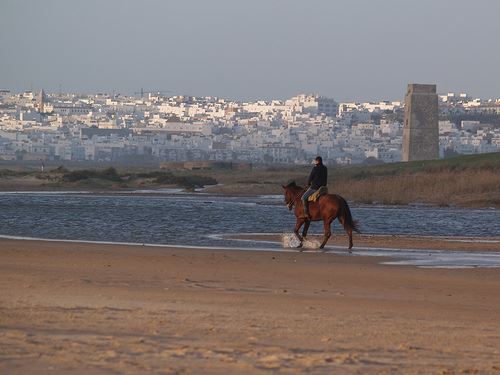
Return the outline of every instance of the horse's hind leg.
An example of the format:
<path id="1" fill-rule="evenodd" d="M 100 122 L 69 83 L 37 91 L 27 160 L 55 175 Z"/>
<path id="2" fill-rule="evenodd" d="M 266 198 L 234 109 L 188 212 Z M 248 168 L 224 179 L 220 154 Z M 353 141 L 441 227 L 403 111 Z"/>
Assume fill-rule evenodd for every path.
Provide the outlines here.
<path id="1" fill-rule="evenodd" d="M 346 231 L 348 235 L 349 241 L 349 245 L 348 249 L 351 250 L 353 246 L 352 234 L 352 230 L 353 229 L 350 228 L 346 229 Z"/>
<path id="2" fill-rule="evenodd" d="M 352 228 L 350 227 L 346 228 L 344 224 L 344 219 L 340 217 L 338 218 L 339 222 L 343 225 L 349 240 L 349 245 L 348 249 L 351 250 L 353 246 L 352 235 Z"/>
<path id="3" fill-rule="evenodd" d="M 323 249 L 331 235 L 331 224 L 333 220 L 333 218 L 332 218 L 324 221 L 324 238 L 322 244 L 320 245 L 320 249 Z"/>

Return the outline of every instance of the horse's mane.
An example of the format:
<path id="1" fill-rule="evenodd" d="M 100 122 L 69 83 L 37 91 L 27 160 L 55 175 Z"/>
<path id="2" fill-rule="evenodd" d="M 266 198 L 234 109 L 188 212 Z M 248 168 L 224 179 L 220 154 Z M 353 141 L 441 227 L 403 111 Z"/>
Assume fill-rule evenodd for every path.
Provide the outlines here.
<path id="1" fill-rule="evenodd" d="M 292 188 L 298 190 L 305 190 L 300 186 L 298 186 L 295 181 L 296 180 L 291 180 L 293 181 L 289 181 L 285 186 L 282 187 L 287 188 Z"/>

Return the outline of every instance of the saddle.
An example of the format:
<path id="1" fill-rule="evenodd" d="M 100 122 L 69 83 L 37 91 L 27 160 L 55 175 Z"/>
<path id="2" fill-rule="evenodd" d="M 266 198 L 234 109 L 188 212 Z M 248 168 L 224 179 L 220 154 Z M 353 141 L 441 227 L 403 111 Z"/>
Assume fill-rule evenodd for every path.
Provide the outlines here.
<path id="1" fill-rule="evenodd" d="M 308 202 L 315 202 L 322 196 L 328 194 L 328 190 L 327 186 L 321 186 L 319 189 L 308 198 Z"/>

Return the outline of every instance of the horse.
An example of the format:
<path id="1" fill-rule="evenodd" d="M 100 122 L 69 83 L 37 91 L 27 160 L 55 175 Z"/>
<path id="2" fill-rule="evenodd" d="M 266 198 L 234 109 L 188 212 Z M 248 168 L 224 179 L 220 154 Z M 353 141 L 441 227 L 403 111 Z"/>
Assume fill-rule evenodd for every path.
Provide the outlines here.
<path id="1" fill-rule="evenodd" d="M 352 235 L 353 231 L 360 233 L 356 222 L 352 218 L 351 212 L 345 199 L 336 194 L 327 194 L 320 196 L 316 202 L 309 202 L 309 207 L 310 219 L 305 217 L 303 204 L 301 198 L 306 189 L 296 185 L 295 180 L 283 187 L 284 191 L 285 203 L 290 211 L 295 206 L 296 223 L 294 232 L 300 242 L 299 248 L 303 246 L 303 241 L 306 237 L 311 221 L 318 221 L 323 220 L 324 232 L 323 241 L 319 247 L 323 249 L 331 235 L 331 223 L 337 218 L 344 228 L 349 238 L 349 251 L 353 246 Z M 304 225 L 302 235 L 299 234 L 299 229 Z"/>

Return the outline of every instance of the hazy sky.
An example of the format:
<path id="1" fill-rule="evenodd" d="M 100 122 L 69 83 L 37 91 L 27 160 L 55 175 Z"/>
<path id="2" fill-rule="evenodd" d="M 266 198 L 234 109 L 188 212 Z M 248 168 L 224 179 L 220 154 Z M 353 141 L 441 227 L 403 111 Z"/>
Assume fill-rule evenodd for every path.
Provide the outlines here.
<path id="1" fill-rule="evenodd" d="M 0 87 L 18 91 L 43 88 L 50 92 L 57 92 L 60 84 L 64 92 L 120 92 L 129 94 L 141 90 L 170 90 L 170 94 L 209 95 L 242 100 L 285 98 L 301 93 L 318 93 L 341 101 L 358 100 L 401 99 L 404 95 L 407 83 L 437 83 L 439 92 L 465 91 L 478 98 L 500 97 L 500 0 L 490 0 L 200 0 L 164 1 L 88 0 L 83 1 L 61 0 L 0 0 Z"/>

